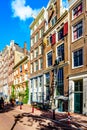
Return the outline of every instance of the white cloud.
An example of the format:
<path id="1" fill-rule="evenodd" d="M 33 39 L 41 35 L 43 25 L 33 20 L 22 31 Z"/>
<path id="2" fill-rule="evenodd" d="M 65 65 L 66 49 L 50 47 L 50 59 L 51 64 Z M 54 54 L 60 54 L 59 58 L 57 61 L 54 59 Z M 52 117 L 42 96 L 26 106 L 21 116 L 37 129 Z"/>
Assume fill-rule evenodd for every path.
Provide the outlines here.
<path id="1" fill-rule="evenodd" d="M 26 5 L 26 0 L 14 0 L 13 2 L 12 0 L 11 7 L 12 7 L 13 17 L 19 17 L 20 20 L 25 20 L 33 16 L 32 15 L 32 14 L 36 16 L 40 10 L 41 9 L 32 9 L 28 4 L 26 7 L 25 3 Z"/>

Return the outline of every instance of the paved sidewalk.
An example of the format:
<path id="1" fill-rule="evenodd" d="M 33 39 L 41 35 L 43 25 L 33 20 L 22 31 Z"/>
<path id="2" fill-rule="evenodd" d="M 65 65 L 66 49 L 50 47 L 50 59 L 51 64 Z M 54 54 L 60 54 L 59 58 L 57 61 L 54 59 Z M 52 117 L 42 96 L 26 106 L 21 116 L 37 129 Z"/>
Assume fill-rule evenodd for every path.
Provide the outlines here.
<path id="1" fill-rule="evenodd" d="M 68 113 L 66 112 L 62 113 L 56 112 L 55 115 L 55 120 L 53 121 L 58 122 L 60 122 L 68 126 L 69 125 L 70 125 L 76 128 L 79 128 L 79 130 L 87 130 L 87 116 L 81 115 L 82 114 L 70 113 L 70 115 L 71 119 L 69 123 L 68 118 Z M 34 108 L 34 110 L 30 105 L 26 104 L 28 105 L 23 105 L 21 109 L 20 110 L 20 106 L 16 106 L 18 107 L 14 108 L 22 112 L 31 113 L 34 115 L 43 116 L 41 117 L 50 118 L 48 119 L 53 120 L 53 112 L 51 111 L 42 111 Z"/>

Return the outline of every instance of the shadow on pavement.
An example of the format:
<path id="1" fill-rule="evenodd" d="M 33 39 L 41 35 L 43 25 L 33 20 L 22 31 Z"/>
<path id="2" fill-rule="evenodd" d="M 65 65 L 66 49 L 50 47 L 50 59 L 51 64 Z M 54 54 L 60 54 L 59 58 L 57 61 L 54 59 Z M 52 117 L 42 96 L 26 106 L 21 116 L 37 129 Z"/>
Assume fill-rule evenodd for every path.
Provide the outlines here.
<path id="1" fill-rule="evenodd" d="M 14 108 L 17 106 L 11 106 L 11 104 L 5 104 L 4 108 L 2 109 L 0 109 L 0 113 L 4 113 L 14 110 Z"/>
<path id="2" fill-rule="evenodd" d="M 76 130 L 76 129 L 70 126 L 69 127 L 65 126 L 60 123 L 55 123 L 54 121 L 46 119 L 46 118 L 36 115 L 28 114 L 30 113 L 23 113 L 19 114 L 13 117 L 16 119 L 14 119 L 14 123 L 11 129 L 9 130 L 13 130 L 17 123 L 22 123 L 22 125 L 30 126 L 28 127 L 30 128 L 31 126 L 31 130 L 35 125 L 35 129 L 40 130 Z"/>
<path id="3" fill-rule="evenodd" d="M 61 125 L 68 128 L 66 129 L 70 129 L 71 130 L 71 129 L 75 130 L 73 129 L 82 130 L 87 130 L 87 120 L 83 120 L 85 119 L 83 118 L 80 119 L 79 117 L 75 118 L 75 116 L 73 119 L 73 116 L 70 116 L 71 120 L 69 121 L 67 113 L 66 114 L 64 113 L 55 113 L 55 121 L 58 121 L 59 124 L 63 124 Z M 48 119 L 53 119 L 53 112 L 52 111 L 48 111 L 44 112 L 44 110 L 40 116 L 50 118 Z M 71 128 L 70 127 L 71 125 Z"/>

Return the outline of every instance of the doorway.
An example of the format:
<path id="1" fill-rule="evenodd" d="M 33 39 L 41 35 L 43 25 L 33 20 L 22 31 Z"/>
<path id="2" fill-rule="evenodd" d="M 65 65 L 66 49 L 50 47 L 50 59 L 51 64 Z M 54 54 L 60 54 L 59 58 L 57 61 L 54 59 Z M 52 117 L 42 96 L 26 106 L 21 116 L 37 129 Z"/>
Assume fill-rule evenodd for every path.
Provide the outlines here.
<path id="1" fill-rule="evenodd" d="M 79 113 L 82 114 L 83 102 L 83 80 L 79 80 L 74 82 L 75 84 L 74 98 L 74 111 L 75 113 Z"/>

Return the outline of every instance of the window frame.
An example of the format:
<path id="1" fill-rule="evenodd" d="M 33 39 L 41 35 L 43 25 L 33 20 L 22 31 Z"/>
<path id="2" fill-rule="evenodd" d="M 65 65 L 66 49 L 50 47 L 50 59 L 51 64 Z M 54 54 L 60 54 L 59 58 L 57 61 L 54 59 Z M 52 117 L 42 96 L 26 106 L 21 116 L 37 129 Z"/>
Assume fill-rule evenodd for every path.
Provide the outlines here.
<path id="1" fill-rule="evenodd" d="M 57 37 L 58 41 L 61 40 L 65 39 L 64 38 L 64 26 L 62 26 L 57 32 Z M 61 31 L 62 29 L 62 33 L 61 35 Z"/>
<path id="2" fill-rule="evenodd" d="M 81 2 L 79 3 L 77 3 L 79 4 L 75 6 L 72 10 L 72 20 L 73 20 L 79 16 L 80 15 L 82 14 L 83 10 L 83 3 Z M 75 18 L 74 15 L 74 10 L 78 8 L 80 5 L 81 4 L 82 5 L 82 9 L 80 14 L 79 13 L 80 9 L 78 12 L 77 10 L 77 16 Z"/>
<path id="3" fill-rule="evenodd" d="M 62 46 L 63 45 L 64 48 L 64 46 L 64 43 L 61 43 L 60 45 L 56 47 L 56 57 L 58 57 L 59 56 L 60 58 L 60 61 L 64 61 L 65 57 L 64 52 L 64 50 L 62 56 L 62 58 L 60 57 L 61 55 L 59 55 L 58 54 L 58 48 Z M 63 50 L 65 49 L 63 48 Z M 62 54 L 62 51 L 61 52 Z"/>
<path id="4" fill-rule="evenodd" d="M 50 65 L 49 66 L 48 59 L 48 54 L 51 53 L 52 55 L 52 50 L 48 52 L 47 51 L 46 58 L 46 67 L 48 67 L 52 66 L 53 63 L 53 56 L 50 57 L 52 57 L 51 62 L 52 64 Z"/>
<path id="5" fill-rule="evenodd" d="M 84 60 L 83 53 L 84 55 L 83 48 L 79 48 L 81 49 L 76 50 L 73 52 L 72 53 L 72 69 L 78 68 L 83 66 Z M 81 56 L 76 58 L 79 58 L 79 62 L 80 61 L 81 63 L 80 58 L 82 61 L 82 64 L 80 66 L 78 62 L 78 65 L 75 65 L 74 59 L 75 61 L 74 56 L 75 58 L 74 54 L 75 52 L 79 53 L 81 53 L 77 51 L 79 51 L 82 50 L 81 54 L 78 55 Z M 83 54 L 82 55 L 82 56 L 79 55 Z M 77 62 L 78 60 L 78 59 L 76 60 Z M 83 59 L 81 59 L 81 58 L 82 58 Z"/>
<path id="6" fill-rule="evenodd" d="M 76 40 L 80 39 L 83 36 L 83 26 L 85 26 L 83 25 L 83 20 L 82 19 L 72 26 L 72 42 L 76 41 Z M 74 39 L 74 33 L 75 33 L 74 27 L 77 25 L 77 27 L 76 27 L 77 29 L 76 30 L 77 30 L 77 35 L 80 33 L 78 31 L 79 31 L 79 28 L 81 29 L 82 32 L 81 36 L 77 36 L 77 38 L 76 39 Z M 78 28 L 79 25 L 82 22 L 82 24 L 81 27 Z M 82 27 L 82 28 L 81 27 Z"/>
<path id="7" fill-rule="evenodd" d="M 64 68 L 63 67 L 59 68 L 59 70 L 58 70 L 58 74 L 57 74 L 57 89 L 60 95 L 63 95 L 64 94 Z M 62 92 L 61 91 L 62 91 Z M 61 92 L 61 93 L 60 92 Z"/>
<path id="8" fill-rule="evenodd" d="M 22 64 L 20 67 L 20 73 L 22 73 Z"/>

